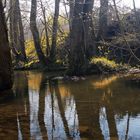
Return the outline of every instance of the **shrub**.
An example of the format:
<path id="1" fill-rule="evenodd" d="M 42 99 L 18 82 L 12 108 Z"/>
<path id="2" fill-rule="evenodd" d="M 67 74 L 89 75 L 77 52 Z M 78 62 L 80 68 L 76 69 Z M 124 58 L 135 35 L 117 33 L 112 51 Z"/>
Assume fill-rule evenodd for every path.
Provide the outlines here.
<path id="1" fill-rule="evenodd" d="M 99 72 L 110 72 L 117 71 L 117 70 L 119 66 L 119 65 L 115 63 L 115 61 L 110 60 L 104 57 L 93 57 L 90 62 L 91 66 L 92 64 L 93 66 L 98 68 Z"/>

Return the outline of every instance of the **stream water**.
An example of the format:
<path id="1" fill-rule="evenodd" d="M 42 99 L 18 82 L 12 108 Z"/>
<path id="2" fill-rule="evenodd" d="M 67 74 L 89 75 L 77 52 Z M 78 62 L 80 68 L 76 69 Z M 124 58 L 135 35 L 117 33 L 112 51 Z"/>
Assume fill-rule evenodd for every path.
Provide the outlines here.
<path id="1" fill-rule="evenodd" d="M 13 93 L 9 91 L 10 98 L 6 92 L 5 95 L 9 97 L 0 100 L 0 140 L 48 140 L 116 140 L 140 140 L 140 85 L 132 82 L 129 77 L 122 77 L 117 75 L 105 76 L 90 76 L 82 79 L 78 81 L 70 81 L 58 80 L 48 81 L 46 77 L 50 74 L 46 74 L 39 72 L 27 71 L 25 72 L 15 72 L 15 80 L 13 89 Z"/>

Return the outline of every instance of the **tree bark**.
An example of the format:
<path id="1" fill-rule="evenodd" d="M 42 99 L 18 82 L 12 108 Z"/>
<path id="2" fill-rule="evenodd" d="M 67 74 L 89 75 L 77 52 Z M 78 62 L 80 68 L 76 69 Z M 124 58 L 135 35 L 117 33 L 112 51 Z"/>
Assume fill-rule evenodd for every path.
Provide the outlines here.
<path id="1" fill-rule="evenodd" d="M 136 7 L 135 0 L 133 0 L 133 6 L 136 20 L 136 28 L 137 26 L 136 32 L 138 30 L 139 33 L 140 31 L 140 16 L 138 12 L 137 11 Z"/>
<path id="2" fill-rule="evenodd" d="M 45 29 L 46 43 L 46 56 L 48 57 L 50 53 L 50 47 L 49 38 L 48 27 L 46 19 L 46 11 L 44 6 L 43 5 L 42 0 L 40 0 L 41 4 L 42 14 L 43 12 L 44 25 Z"/>
<path id="3" fill-rule="evenodd" d="M 56 47 L 57 43 L 56 45 L 57 41 L 57 33 L 58 25 L 59 11 L 59 6 L 60 0 L 55 0 L 55 10 L 53 22 L 52 33 L 52 44 L 50 54 L 50 61 L 54 62 L 56 59 Z"/>
<path id="4" fill-rule="evenodd" d="M 9 19 L 10 23 L 10 45 L 12 49 L 12 51 L 14 55 L 17 62 L 18 64 L 18 61 L 25 61 L 27 60 L 25 50 L 25 46 L 24 41 L 25 43 L 24 34 L 22 22 L 21 15 L 20 11 L 19 0 L 13 1 L 15 0 L 10 0 L 10 21 Z"/>
<path id="5" fill-rule="evenodd" d="M 11 60 L 10 51 L 8 39 L 7 29 L 5 19 L 4 12 L 3 8 L 2 1 L 0 1 L 0 90 L 10 89 L 12 86 L 12 77 Z"/>
<path id="6" fill-rule="evenodd" d="M 16 0 L 15 6 L 17 7 L 17 14 L 16 12 L 18 20 L 19 31 L 19 35 L 20 47 L 21 53 L 23 57 L 24 61 L 27 61 L 25 49 L 25 45 L 24 42 L 25 44 L 24 31 L 22 21 L 20 7 L 19 0 Z"/>
<path id="7" fill-rule="evenodd" d="M 99 21 L 99 29 L 97 39 L 100 39 L 98 40 L 103 39 L 106 37 L 107 31 L 107 21 L 108 7 L 108 0 L 100 0 L 100 6 Z"/>
<path id="8" fill-rule="evenodd" d="M 83 10 L 84 0 L 76 0 L 75 3 L 73 16 L 72 23 L 72 28 L 70 32 L 70 46 L 69 63 L 69 70 L 68 74 L 71 75 L 80 75 L 85 73 L 87 65 L 87 60 L 86 58 L 84 45 L 83 36 L 84 31 L 83 26 L 83 14 L 82 16 Z"/>
<path id="9" fill-rule="evenodd" d="M 39 34 L 36 23 L 36 17 L 37 5 L 37 1 L 36 0 L 32 0 L 31 7 L 30 22 L 30 27 L 33 37 L 35 47 L 37 55 L 39 60 L 42 64 L 43 65 L 47 64 L 46 63 L 46 59 L 41 48 L 41 46 Z"/>
<path id="10" fill-rule="evenodd" d="M 72 23 L 74 10 L 74 0 L 69 0 L 69 8 L 70 6 L 69 15 L 69 22 L 70 26 L 69 24 L 70 28 L 70 32 L 72 28 Z"/>
<path id="11" fill-rule="evenodd" d="M 95 55 L 96 54 L 95 39 L 94 31 L 93 26 L 92 16 L 92 12 L 93 8 L 94 0 L 85 0 L 85 2 L 83 10 L 83 20 L 84 32 L 84 36 L 83 40 L 84 38 L 84 43 L 85 47 L 86 57 L 89 59 Z"/>

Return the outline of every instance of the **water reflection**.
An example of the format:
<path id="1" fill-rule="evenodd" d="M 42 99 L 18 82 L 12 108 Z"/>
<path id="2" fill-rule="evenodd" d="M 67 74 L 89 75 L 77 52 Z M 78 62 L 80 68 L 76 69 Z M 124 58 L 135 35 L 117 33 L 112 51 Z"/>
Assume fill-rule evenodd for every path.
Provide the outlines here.
<path id="1" fill-rule="evenodd" d="M 131 86 L 127 81 L 129 80 L 126 78 L 121 78 L 118 76 L 103 76 L 101 77 L 97 76 L 89 77 L 85 80 L 77 81 L 79 82 L 67 81 L 58 81 L 56 80 L 50 81 L 46 78 L 48 74 L 37 72 L 16 72 L 15 75 L 15 85 L 14 83 L 13 93 L 10 93 L 10 98 L 6 101 L 0 98 L 0 139 L 29 140 L 27 139 L 36 140 L 70 140 L 68 139 L 78 140 L 126 140 L 130 139 L 135 140 L 140 140 L 140 134 L 139 132 L 140 128 L 140 96 L 139 92 L 140 88 L 137 86 Z"/>

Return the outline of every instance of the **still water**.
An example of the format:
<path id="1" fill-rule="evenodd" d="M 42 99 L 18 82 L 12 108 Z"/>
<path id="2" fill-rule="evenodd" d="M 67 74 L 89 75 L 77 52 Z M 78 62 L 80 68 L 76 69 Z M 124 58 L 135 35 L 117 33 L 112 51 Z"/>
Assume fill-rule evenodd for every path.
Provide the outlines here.
<path id="1" fill-rule="evenodd" d="M 9 93 L 10 97 L 5 99 L 0 99 L 0 140 L 69 140 L 140 140 L 140 85 L 130 82 L 130 77 L 123 77 L 115 75 L 109 76 L 90 76 L 82 79 L 78 81 L 66 81 L 62 80 L 56 81 L 48 81 L 46 77 L 49 75 L 39 72 L 33 72 L 30 71 L 26 72 L 15 72 L 15 81 L 13 91 Z"/>

